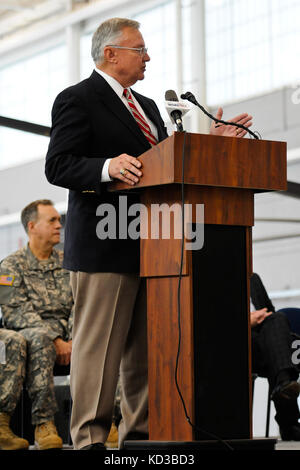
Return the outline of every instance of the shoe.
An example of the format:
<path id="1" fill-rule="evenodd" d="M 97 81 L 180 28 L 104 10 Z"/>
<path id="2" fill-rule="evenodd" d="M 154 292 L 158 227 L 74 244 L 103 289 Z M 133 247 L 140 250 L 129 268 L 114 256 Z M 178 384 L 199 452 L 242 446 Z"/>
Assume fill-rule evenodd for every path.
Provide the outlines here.
<path id="1" fill-rule="evenodd" d="M 281 439 L 284 441 L 292 441 L 290 440 L 296 441 L 300 441 L 300 426 L 297 422 L 297 424 L 291 426 L 285 427 L 280 427 L 280 431 Z"/>
<path id="2" fill-rule="evenodd" d="M 6 413 L 0 412 L 0 450 L 27 450 L 29 447 L 29 442 L 26 440 L 15 435 L 9 426 L 10 422 L 10 416 Z"/>
<path id="3" fill-rule="evenodd" d="M 291 399 L 297 399 L 298 396 L 300 392 L 300 384 L 296 381 L 286 381 L 276 387 L 275 388 L 272 393 L 271 397 L 273 400 L 276 399 L 280 398 Z"/>
<path id="4" fill-rule="evenodd" d="M 48 421 L 43 423 L 36 426 L 35 429 L 35 447 L 39 450 L 57 449 L 61 449 L 63 445 L 63 442 L 60 436 L 58 435 L 57 430 L 53 421 Z"/>
<path id="5" fill-rule="evenodd" d="M 116 426 L 113 422 L 112 424 L 109 435 L 106 442 L 105 443 L 106 448 L 118 448 L 118 431 Z"/>
<path id="6" fill-rule="evenodd" d="M 101 451 L 105 451 L 106 449 L 105 445 L 102 443 L 95 443 L 83 447 L 78 450 L 90 450 Z"/>

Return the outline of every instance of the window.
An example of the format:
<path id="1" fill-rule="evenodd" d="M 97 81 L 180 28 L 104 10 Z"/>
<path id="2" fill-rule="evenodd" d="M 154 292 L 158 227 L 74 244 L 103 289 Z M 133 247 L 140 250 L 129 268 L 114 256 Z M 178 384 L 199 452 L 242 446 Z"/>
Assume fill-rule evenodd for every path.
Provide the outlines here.
<path id="1" fill-rule="evenodd" d="M 0 260 L 4 259 L 9 254 L 19 249 L 25 245 L 27 241 L 27 237 L 24 229 L 21 223 L 17 222 L 18 223 L 11 224 L 4 226 L 0 225 Z"/>
<path id="2" fill-rule="evenodd" d="M 141 13 L 133 18 L 141 23 L 141 29 L 151 60 L 147 65 L 147 69 L 145 75 L 145 80 L 137 83 L 134 87 L 136 90 L 153 99 L 159 107 L 162 114 L 166 120 L 167 114 L 164 115 L 164 103 L 165 91 L 169 89 L 177 90 L 177 82 L 176 33 L 175 26 L 176 22 L 176 13 L 174 1 L 172 1 Z"/>
<path id="3" fill-rule="evenodd" d="M 95 65 L 91 56 L 91 46 L 93 33 L 89 33 L 81 37 L 80 44 L 80 69 L 81 79 L 84 79 L 89 77 L 91 73 L 95 66 Z"/>
<path id="4" fill-rule="evenodd" d="M 292 83 L 300 79 L 297 62 L 300 52 L 300 31 L 298 25 L 298 20 L 300 12 L 300 1 L 293 0 L 206 0 L 206 44 L 207 66 L 207 101 L 210 106 L 241 99 Z"/>
<path id="5" fill-rule="evenodd" d="M 59 46 L 1 69 L 0 70 L 0 114 L 4 116 L 50 126 L 51 122 L 51 109 L 56 96 L 66 84 L 66 46 Z M 48 138 L 14 130 L 0 127 L 0 168 L 39 158 L 45 155 L 49 140 Z"/>

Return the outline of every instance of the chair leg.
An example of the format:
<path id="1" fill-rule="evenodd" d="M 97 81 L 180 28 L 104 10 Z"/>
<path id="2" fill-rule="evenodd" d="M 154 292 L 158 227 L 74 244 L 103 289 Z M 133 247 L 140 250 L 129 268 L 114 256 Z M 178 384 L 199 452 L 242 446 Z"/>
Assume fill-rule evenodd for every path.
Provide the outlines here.
<path id="1" fill-rule="evenodd" d="M 252 373 L 251 375 L 252 391 L 252 409 L 253 407 L 254 391 L 255 386 L 255 382 L 258 376 L 256 373 Z"/>
<path id="2" fill-rule="evenodd" d="M 68 443 L 69 445 L 73 445 L 72 439 L 71 436 L 70 425 L 72 409 L 72 400 L 70 396 L 69 407 L 69 414 L 68 431 Z"/>
<path id="3" fill-rule="evenodd" d="M 24 394 L 24 389 L 23 387 L 21 394 L 20 400 L 21 416 L 21 436 L 24 437 L 25 435 L 24 417 L 25 411 Z"/>
<path id="4" fill-rule="evenodd" d="M 266 426 L 265 437 L 268 438 L 269 436 L 270 418 L 271 400 L 271 392 L 269 387 L 268 394 L 267 412 L 266 421 Z"/>

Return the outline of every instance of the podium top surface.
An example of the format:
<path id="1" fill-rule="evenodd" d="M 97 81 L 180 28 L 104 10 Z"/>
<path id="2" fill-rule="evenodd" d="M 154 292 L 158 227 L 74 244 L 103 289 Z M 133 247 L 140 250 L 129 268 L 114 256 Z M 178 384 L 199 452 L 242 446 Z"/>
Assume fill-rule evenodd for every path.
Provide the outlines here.
<path id="1" fill-rule="evenodd" d="M 182 164 L 184 155 L 184 183 L 192 185 L 251 189 L 255 192 L 266 191 L 278 191 L 287 189 L 287 144 L 283 142 L 214 136 L 203 134 L 179 133 L 174 131 L 174 134 L 143 154 L 138 157 L 142 164 L 143 175 L 139 183 L 133 187 L 120 181 L 109 184 L 109 191 L 129 190 L 146 187 L 170 184 L 182 183 Z"/>

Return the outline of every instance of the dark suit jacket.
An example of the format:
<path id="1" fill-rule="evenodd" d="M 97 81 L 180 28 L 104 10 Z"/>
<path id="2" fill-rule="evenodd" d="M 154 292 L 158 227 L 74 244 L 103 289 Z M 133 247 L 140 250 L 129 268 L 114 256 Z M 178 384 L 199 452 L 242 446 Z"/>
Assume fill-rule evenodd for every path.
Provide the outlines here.
<path id="1" fill-rule="evenodd" d="M 101 173 L 105 160 L 125 153 L 137 157 L 149 149 L 150 145 L 130 113 L 113 90 L 97 72 L 93 71 L 89 78 L 61 92 L 53 104 L 51 136 L 46 161 L 46 177 L 50 183 L 69 189 L 69 198 L 65 229 L 64 266 L 68 270 L 91 272 L 139 272 L 139 240 L 118 239 L 118 222 L 117 226 L 117 238 L 101 240 L 96 236 L 96 228 L 101 218 L 95 214 L 99 204 L 110 204 L 115 208 L 117 222 L 119 215 L 119 194 L 107 192 L 107 183 L 101 183 Z M 147 115 L 157 127 L 159 141 L 167 138 L 167 132 L 157 107 L 154 101 L 135 92 L 134 95 L 141 105 Z M 128 206 L 139 201 L 139 197 L 137 193 L 128 195 Z"/>

